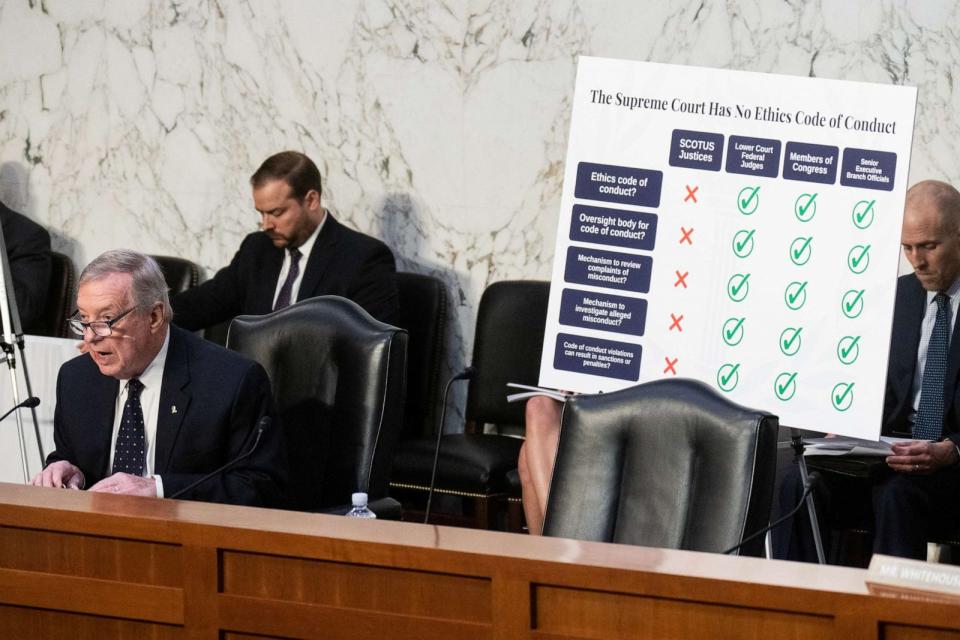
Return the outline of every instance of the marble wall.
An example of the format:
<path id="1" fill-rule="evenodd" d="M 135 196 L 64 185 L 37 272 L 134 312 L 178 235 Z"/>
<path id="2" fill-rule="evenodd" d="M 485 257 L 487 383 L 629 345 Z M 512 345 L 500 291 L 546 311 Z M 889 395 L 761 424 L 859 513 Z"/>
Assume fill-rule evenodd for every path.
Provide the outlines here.
<path id="1" fill-rule="evenodd" d="M 487 283 L 510 278 L 546 278 L 550 268 L 576 60 L 580 54 L 919 86 L 919 100 L 911 179 L 934 177 L 960 184 L 960 7 L 948 0 L 702 0 L 669 2 L 607 0 L 0 0 L 0 199 L 50 228 L 56 247 L 81 265 L 103 250 L 119 246 L 190 258 L 212 270 L 226 263 L 244 235 L 257 227 L 246 179 L 265 156 L 283 148 L 301 149 L 317 161 L 326 180 L 324 203 L 349 225 L 382 238 L 395 249 L 402 269 L 436 274 L 448 284 L 453 304 L 450 369 L 469 359 L 475 306 Z"/>

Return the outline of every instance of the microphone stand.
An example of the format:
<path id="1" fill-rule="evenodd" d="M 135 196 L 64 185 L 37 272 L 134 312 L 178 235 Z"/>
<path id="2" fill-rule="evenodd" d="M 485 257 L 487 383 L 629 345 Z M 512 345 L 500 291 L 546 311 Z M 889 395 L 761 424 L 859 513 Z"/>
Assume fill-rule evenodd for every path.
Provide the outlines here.
<path id="1" fill-rule="evenodd" d="M 437 429 L 431 476 L 424 516 L 424 524 L 428 524 L 431 511 L 432 501 L 435 491 L 442 437 L 444 430 L 445 418 L 449 393 L 454 382 L 461 380 L 469 380 L 474 374 L 474 368 L 469 366 L 449 379 L 445 387 L 441 412 Z"/>
<path id="2" fill-rule="evenodd" d="M 4 235 L 0 226 L 0 321 L 4 327 L 0 343 L 10 376 L 13 404 L 20 405 L 19 387 L 16 374 L 17 368 L 15 346 L 20 350 L 22 367 L 28 398 L 33 396 L 32 387 L 27 369 L 24 351 L 24 341 L 20 315 L 15 295 Z M 29 470 L 27 461 L 25 437 L 22 416 L 18 411 L 16 415 L 19 445 L 24 483 L 29 484 Z M 35 408 L 31 407 L 34 429 L 41 465 L 45 459 L 40 433 L 38 420 Z"/>
<path id="3" fill-rule="evenodd" d="M 814 543 L 818 561 L 821 565 L 826 563 L 816 508 L 812 492 L 808 488 L 805 494 L 805 500 Z M 798 466 L 804 488 L 810 487 L 809 475 L 804 455 L 804 446 L 799 429 L 792 429 L 791 443 Z"/>

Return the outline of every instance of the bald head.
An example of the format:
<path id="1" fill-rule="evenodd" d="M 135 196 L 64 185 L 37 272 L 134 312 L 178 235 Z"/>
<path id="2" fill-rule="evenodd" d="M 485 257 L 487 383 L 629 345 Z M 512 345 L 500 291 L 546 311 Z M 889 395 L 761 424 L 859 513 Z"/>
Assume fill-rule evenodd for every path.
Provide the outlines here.
<path id="1" fill-rule="evenodd" d="M 960 275 L 960 193 L 947 183 L 928 179 L 915 185 L 907 191 L 901 242 L 905 256 L 913 267 L 916 275 L 925 289 L 929 291 L 945 291 Z"/>

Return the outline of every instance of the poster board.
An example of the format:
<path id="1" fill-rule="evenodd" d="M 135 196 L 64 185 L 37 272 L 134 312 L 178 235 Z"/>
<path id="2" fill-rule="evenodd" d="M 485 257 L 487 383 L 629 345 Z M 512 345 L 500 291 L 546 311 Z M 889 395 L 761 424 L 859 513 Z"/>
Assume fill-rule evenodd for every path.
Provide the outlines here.
<path id="1" fill-rule="evenodd" d="M 590 393 L 613 390 L 674 375 L 703 380 L 737 403 L 779 414 L 781 424 L 873 439 L 879 435 L 900 248 L 899 240 L 911 149 L 916 88 L 583 57 L 578 66 L 540 377 L 543 386 Z"/>

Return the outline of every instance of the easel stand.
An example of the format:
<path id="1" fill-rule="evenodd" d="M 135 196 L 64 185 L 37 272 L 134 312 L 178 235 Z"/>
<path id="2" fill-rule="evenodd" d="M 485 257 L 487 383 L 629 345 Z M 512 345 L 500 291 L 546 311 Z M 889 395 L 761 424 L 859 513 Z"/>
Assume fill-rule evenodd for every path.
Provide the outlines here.
<path id="1" fill-rule="evenodd" d="M 15 346 L 19 348 L 22 366 L 28 397 L 32 396 L 32 389 L 24 355 L 24 340 L 20 316 L 15 296 L 4 235 L 0 227 L 0 320 L 3 326 L 3 332 L 0 347 L 9 372 L 13 402 L 15 407 L 21 403 L 17 379 L 17 363 Z M 25 436 L 21 413 L 17 409 L 16 414 L 19 444 L 24 483 L 29 483 L 29 468 L 27 462 Z M 45 457 L 40 436 L 39 425 L 35 408 L 31 408 L 37 446 L 42 466 Z"/>
<path id="2" fill-rule="evenodd" d="M 820 529 L 812 490 L 807 494 L 806 503 L 809 520 L 811 526 L 816 553 L 819 564 L 826 564 Z M 800 432 L 796 429 L 792 429 L 791 446 L 793 448 L 804 489 L 809 486 L 809 476 L 804 455 L 804 446 Z"/>

